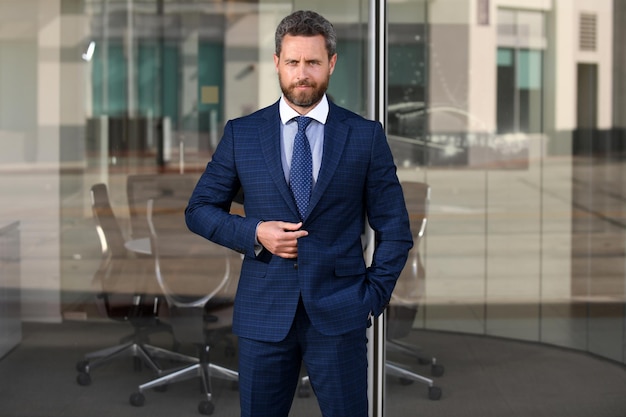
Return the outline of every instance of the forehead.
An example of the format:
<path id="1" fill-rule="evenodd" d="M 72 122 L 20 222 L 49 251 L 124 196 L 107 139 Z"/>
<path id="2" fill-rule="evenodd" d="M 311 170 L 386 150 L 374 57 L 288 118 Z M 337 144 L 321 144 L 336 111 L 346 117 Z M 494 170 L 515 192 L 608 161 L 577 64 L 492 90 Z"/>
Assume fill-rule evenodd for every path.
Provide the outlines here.
<path id="1" fill-rule="evenodd" d="M 301 36 L 285 35 L 282 42 L 281 57 L 290 59 L 299 58 L 304 55 L 307 58 L 327 58 L 328 53 L 327 52 L 325 40 L 322 35 L 310 36 Z"/>

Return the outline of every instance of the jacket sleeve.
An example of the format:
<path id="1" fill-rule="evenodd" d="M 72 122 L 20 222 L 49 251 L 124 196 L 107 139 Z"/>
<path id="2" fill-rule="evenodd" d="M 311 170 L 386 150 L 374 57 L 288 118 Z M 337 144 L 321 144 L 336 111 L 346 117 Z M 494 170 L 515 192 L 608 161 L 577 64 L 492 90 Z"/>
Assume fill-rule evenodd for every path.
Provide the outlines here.
<path id="1" fill-rule="evenodd" d="M 211 160 L 207 165 L 192 194 L 185 212 L 185 217 L 188 228 L 192 231 L 214 242 L 249 256 L 255 257 L 255 245 L 256 229 L 259 219 L 244 217 L 230 213 L 230 209 L 233 199 L 239 191 L 241 186 L 238 176 L 234 154 L 234 146 L 233 121 L 228 121 L 225 127 L 223 136 Z"/>
<path id="2" fill-rule="evenodd" d="M 375 136 L 372 147 L 371 159 L 366 188 L 366 200 L 368 221 L 374 232 L 374 251 L 371 265 L 368 269 L 369 293 L 372 304 L 372 314 L 376 316 L 380 315 L 388 304 L 396 282 L 407 260 L 409 251 L 413 245 L 413 241 L 410 229 L 409 219 L 401 186 L 398 179 L 392 155 L 380 123 L 376 123 Z"/>

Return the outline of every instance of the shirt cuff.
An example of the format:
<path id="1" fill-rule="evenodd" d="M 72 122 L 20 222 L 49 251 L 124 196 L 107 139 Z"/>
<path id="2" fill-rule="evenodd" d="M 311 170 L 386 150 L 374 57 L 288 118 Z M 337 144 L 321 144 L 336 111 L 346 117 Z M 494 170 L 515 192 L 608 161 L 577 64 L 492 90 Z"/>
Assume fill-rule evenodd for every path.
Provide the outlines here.
<path id="1" fill-rule="evenodd" d="M 259 221 L 257 224 L 255 231 L 255 240 L 254 251 L 256 256 L 258 256 L 264 248 L 263 247 L 259 242 L 258 240 L 257 233 L 259 225 L 264 221 Z"/>

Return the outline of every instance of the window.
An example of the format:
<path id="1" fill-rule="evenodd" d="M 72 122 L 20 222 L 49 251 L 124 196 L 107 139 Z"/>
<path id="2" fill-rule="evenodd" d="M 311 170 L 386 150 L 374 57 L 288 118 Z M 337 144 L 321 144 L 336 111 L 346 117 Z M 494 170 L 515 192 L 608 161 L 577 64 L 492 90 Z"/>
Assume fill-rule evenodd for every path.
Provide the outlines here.
<path id="1" fill-rule="evenodd" d="M 498 133 L 537 133 L 542 131 L 543 95 L 543 74 L 544 50 L 546 46 L 545 31 L 545 15 L 540 12 L 520 11 L 504 9 L 499 9 L 498 14 L 497 90 L 497 127 Z"/>

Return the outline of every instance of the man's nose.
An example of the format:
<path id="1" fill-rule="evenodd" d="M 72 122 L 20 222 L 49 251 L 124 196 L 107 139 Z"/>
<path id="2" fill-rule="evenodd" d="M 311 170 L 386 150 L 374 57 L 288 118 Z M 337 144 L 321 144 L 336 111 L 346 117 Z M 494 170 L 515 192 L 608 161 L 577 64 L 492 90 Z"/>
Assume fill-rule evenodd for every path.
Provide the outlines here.
<path id="1" fill-rule="evenodd" d="M 298 65 L 297 69 L 297 73 L 298 79 L 303 80 L 308 78 L 308 72 L 307 67 L 305 63 L 302 63 Z"/>

